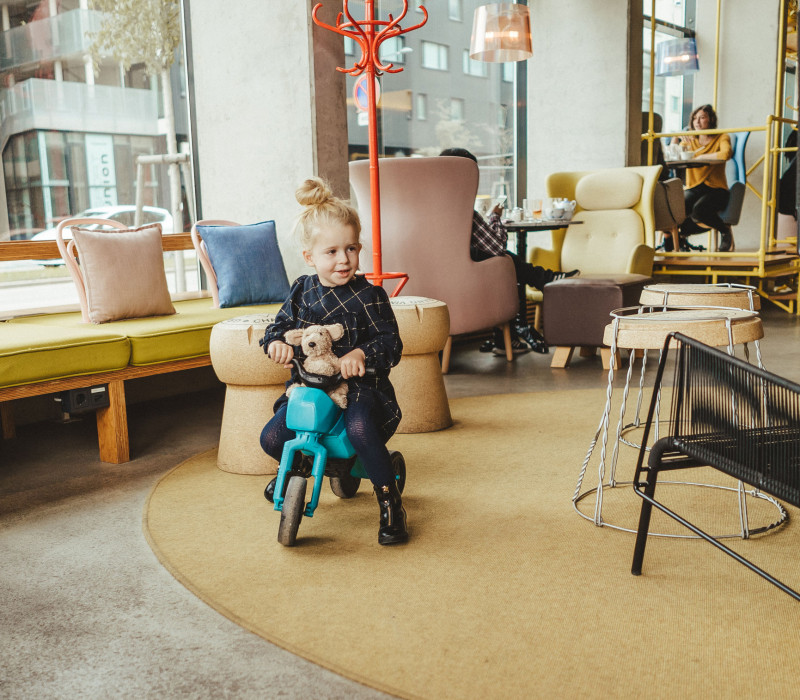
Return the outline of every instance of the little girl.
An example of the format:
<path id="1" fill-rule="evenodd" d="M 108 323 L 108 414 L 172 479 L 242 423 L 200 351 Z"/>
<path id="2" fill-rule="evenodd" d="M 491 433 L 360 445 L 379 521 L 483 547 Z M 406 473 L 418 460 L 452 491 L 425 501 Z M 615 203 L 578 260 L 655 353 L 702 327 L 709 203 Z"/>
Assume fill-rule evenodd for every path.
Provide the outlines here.
<path id="1" fill-rule="evenodd" d="M 394 433 L 400 421 L 401 414 L 389 376 L 390 369 L 400 361 L 402 349 L 397 323 L 385 290 L 356 275 L 361 247 L 359 240 L 361 226 L 357 212 L 347 203 L 335 197 L 327 183 L 317 177 L 305 181 L 296 193 L 297 201 L 306 208 L 299 217 L 295 231 L 301 242 L 304 260 L 317 273 L 298 278 L 272 324 L 266 330 L 263 345 L 269 358 L 289 368 L 296 349 L 284 341 L 285 331 L 310 325 L 340 323 L 344 328 L 344 336 L 333 344 L 333 350 L 341 360 L 341 375 L 348 383 L 347 407 L 345 411 L 346 433 L 373 484 L 380 508 L 379 543 L 383 545 L 405 542 L 408 538 L 405 513 L 385 443 Z M 286 427 L 287 396 L 283 394 L 276 403 L 273 417 L 262 430 L 261 445 L 267 454 L 280 461 L 284 443 L 296 435 Z M 365 376 L 366 367 L 376 368 L 376 376 Z M 268 494 L 274 493 L 276 478 L 268 486 Z"/>

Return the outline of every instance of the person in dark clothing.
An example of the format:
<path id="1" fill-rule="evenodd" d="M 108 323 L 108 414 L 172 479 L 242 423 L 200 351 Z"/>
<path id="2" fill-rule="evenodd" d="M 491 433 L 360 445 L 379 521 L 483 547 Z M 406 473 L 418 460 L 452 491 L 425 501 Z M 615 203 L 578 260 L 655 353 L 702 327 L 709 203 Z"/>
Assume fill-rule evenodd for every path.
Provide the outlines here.
<path id="1" fill-rule="evenodd" d="M 533 287 L 542 291 L 545 284 L 560 279 L 572 277 L 580 273 L 578 269 L 567 272 L 556 271 L 539 266 L 535 266 L 507 250 L 508 233 L 501 219 L 502 205 L 497 205 L 490 214 L 487 221 L 478 211 L 473 211 L 472 233 L 470 243 L 470 255 L 473 260 L 478 261 L 507 254 L 512 260 L 515 268 L 517 283 Z M 512 348 L 515 354 L 527 352 L 532 349 L 536 352 L 546 353 L 548 349 L 543 337 L 531 328 L 533 344 L 529 343 L 518 336 L 512 323 Z M 497 330 L 493 341 L 480 349 L 485 350 L 492 350 L 499 355 L 504 355 L 505 351 L 502 333 Z M 468 150 L 461 148 L 450 148 L 442 151 L 439 156 L 449 156 L 466 157 L 477 163 L 477 158 Z"/>

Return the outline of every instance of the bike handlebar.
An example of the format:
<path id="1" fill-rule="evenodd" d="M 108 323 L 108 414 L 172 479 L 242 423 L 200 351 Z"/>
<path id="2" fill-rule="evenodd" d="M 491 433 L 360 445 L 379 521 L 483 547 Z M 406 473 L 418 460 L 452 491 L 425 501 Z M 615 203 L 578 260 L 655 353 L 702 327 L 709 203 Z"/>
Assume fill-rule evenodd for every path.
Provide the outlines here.
<path id="1" fill-rule="evenodd" d="M 340 372 L 333 375 L 322 375 L 313 373 L 306 371 L 299 359 L 293 358 L 291 362 L 294 366 L 302 383 L 307 386 L 324 390 L 332 388 L 341 382 L 344 381 Z M 374 368 L 366 368 L 365 376 L 376 376 L 377 372 Z"/>

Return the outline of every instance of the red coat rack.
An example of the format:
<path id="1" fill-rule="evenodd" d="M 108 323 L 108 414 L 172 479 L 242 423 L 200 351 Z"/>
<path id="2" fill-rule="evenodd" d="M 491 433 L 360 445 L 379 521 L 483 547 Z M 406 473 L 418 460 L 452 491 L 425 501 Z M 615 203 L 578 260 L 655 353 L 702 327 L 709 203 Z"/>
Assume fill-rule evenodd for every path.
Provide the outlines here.
<path id="1" fill-rule="evenodd" d="M 368 109 L 368 147 L 370 163 L 370 185 L 372 209 L 373 271 L 365 276 L 381 287 L 384 279 L 399 279 L 399 283 L 391 296 L 397 296 L 409 277 L 406 273 L 384 273 L 382 267 L 381 238 L 380 186 L 378 158 L 376 92 L 375 85 L 376 77 L 385 73 L 397 73 L 403 70 L 392 63 L 383 64 L 379 57 L 379 47 L 385 40 L 405 34 L 420 28 L 427 22 L 428 14 L 424 7 L 419 7 L 423 14 L 423 21 L 406 29 L 400 28 L 400 23 L 406 16 L 408 9 L 408 1 L 404 0 L 401 14 L 395 19 L 390 13 L 387 20 L 375 20 L 374 15 L 374 0 L 365 0 L 365 19 L 359 23 L 349 13 L 348 0 L 343 0 L 343 11 L 338 14 L 335 26 L 323 22 L 316 16 L 323 3 L 319 3 L 313 8 L 312 17 L 314 24 L 352 39 L 362 48 L 361 58 L 350 68 L 337 67 L 338 71 L 355 76 L 366 74 Z"/>

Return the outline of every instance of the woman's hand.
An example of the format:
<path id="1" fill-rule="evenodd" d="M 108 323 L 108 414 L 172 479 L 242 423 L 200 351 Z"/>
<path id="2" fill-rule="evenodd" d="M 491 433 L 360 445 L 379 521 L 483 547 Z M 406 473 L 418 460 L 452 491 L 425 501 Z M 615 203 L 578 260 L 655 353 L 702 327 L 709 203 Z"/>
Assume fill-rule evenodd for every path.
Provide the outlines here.
<path id="1" fill-rule="evenodd" d="M 364 376 L 366 370 L 365 361 L 365 353 L 359 348 L 355 348 L 340 359 L 340 371 L 343 379 L 348 379 L 355 376 Z"/>
<path id="2" fill-rule="evenodd" d="M 277 363 L 287 368 L 292 368 L 291 360 L 293 359 L 294 355 L 293 347 L 280 340 L 273 340 L 268 347 L 268 356 Z"/>

